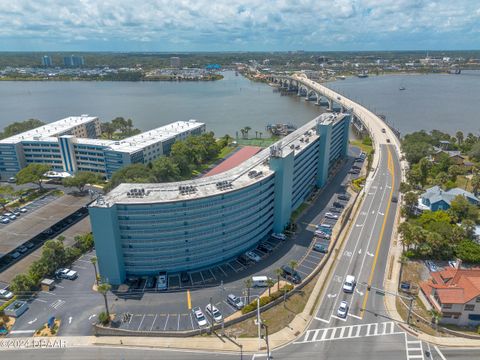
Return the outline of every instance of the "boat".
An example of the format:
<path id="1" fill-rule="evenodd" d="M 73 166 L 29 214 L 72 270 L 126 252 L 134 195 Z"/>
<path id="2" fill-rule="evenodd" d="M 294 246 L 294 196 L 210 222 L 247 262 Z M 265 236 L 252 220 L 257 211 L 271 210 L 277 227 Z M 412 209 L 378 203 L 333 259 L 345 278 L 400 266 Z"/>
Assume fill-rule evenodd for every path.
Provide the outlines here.
<path id="1" fill-rule="evenodd" d="M 402 86 L 398 89 L 401 91 L 405 90 L 407 89 L 403 86 Z"/>
<path id="2" fill-rule="evenodd" d="M 364 72 L 357 74 L 357 77 L 360 78 L 367 78 L 368 76 L 368 74 Z"/>
<path id="3" fill-rule="evenodd" d="M 339 80 L 345 80 L 346 78 L 347 77 L 340 75 L 342 76 L 339 76 L 335 77 Z"/>

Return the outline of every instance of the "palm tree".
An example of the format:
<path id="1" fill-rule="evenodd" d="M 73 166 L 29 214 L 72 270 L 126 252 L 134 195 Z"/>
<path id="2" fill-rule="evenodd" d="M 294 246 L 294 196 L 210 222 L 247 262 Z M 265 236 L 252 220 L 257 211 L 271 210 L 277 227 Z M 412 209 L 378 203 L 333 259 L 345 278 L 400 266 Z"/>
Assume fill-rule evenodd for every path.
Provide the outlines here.
<path id="1" fill-rule="evenodd" d="M 268 295 L 270 298 L 271 294 L 271 287 L 273 287 L 275 283 L 271 278 L 268 278 L 267 282 L 266 282 L 268 289 Z"/>
<path id="2" fill-rule="evenodd" d="M 294 260 L 292 260 L 289 262 L 289 266 L 293 269 L 291 270 L 295 270 L 297 268 L 298 264 L 298 262 Z"/>
<path id="3" fill-rule="evenodd" d="M 277 291 L 280 291 L 280 278 L 283 273 L 283 270 L 281 268 L 277 268 L 276 270 L 275 268 L 275 273 L 277 276 Z"/>
<path id="4" fill-rule="evenodd" d="M 245 129 L 244 130 L 247 138 L 248 138 L 248 133 L 251 129 L 251 127 L 247 126 L 243 128 Z"/>
<path id="5" fill-rule="evenodd" d="M 102 294 L 104 297 L 106 312 L 108 318 L 110 318 L 110 315 L 108 306 L 107 295 L 108 291 L 110 291 L 111 287 L 111 285 L 107 283 L 101 283 L 97 288 L 98 292 Z"/>
<path id="6" fill-rule="evenodd" d="M 436 331 L 438 328 L 438 323 L 442 317 L 442 313 L 439 311 L 433 308 L 428 311 L 428 312 L 431 317 L 431 321 L 433 325 L 434 324 Z"/>
<path id="7" fill-rule="evenodd" d="M 259 132 L 259 134 L 260 140 L 262 137 L 263 133 L 261 132 Z"/>
<path id="8" fill-rule="evenodd" d="M 471 180 L 472 192 L 476 195 L 477 195 L 480 188 L 480 174 L 474 174 Z"/>
<path id="9" fill-rule="evenodd" d="M 97 261 L 97 256 L 96 258 L 95 256 L 91 258 L 90 261 L 92 264 L 94 268 L 95 274 L 95 282 L 98 287 L 98 278 L 97 265 L 96 267 Z"/>
<path id="10" fill-rule="evenodd" d="M 247 304 L 251 303 L 250 302 L 250 291 L 253 285 L 253 280 L 252 282 L 251 278 L 247 278 L 244 283 L 247 290 Z"/>
<path id="11" fill-rule="evenodd" d="M 245 139 L 246 135 L 245 129 L 243 128 L 241 129 L 240 130 L 242 134 L 242 138 Z"/>

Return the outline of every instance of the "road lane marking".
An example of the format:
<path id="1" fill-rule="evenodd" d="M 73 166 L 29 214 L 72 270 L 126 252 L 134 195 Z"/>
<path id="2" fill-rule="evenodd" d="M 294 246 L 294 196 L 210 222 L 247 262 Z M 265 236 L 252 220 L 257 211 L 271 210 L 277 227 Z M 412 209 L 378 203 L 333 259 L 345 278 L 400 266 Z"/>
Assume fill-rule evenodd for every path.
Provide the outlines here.
<path id="1" fill-rule="evenodd" d="M 363 319 L 359 316 L 352 314 L 348 314 L 348 316 L 361 320 Z"/>
<path id="2" fill-rule="evenodd" d="M 445 356 L 443 354 L 439 349 L 438 346 L 435 345 L 434 348 L 438 354 L 441 358 L 443 360 L 447 360 Z"/>
<path id="3" fill-rule="evenodd" d="M 188 288 L 187 290 L 187 305 L 189 310 L 191 310 L 192 309 L 191 298 L 190 290 Z"/>
<path id="4" fill-rule="evenodd" d="M 315 319 L 328 324 L 331 322 L 328 320 L 326 320 L 322 318 L 318 317 L 314 317 Z"/>
<path id="5" fill-rule="evenodd" d="M 14 330 L 10 331 L 10 334 L 31 334 L 35 333 L 36 330 Z"/>
<path id="6" fill-rule="evenodd" d="M 394 169 L 392 163 L 393 161 L 390 149 L 387 147 L 388 153 L 388 169 L 391 175 L 392 179 L 392 183 L 388 201 L 383 223 L 381 229 L 379 239 L 374 257 L 370 275 L 367 284 L 371 286 L 378 258 L 378 256 L 384 235 L 387 220 L 390 209 L 392 197 L 393 197 L 393 193 L 395 186 L 395 176 Z M 362 306 L 361 311 L 362 317 L 365 310 L 369 294 L 369 292 L 366 292 Z"/>
<path id="7" fill-rule="evenodd" d="M 39 319 L 36 318 L 32 320 L 27 323 L 30 324 L 30 325 L 34 323 Z"/>

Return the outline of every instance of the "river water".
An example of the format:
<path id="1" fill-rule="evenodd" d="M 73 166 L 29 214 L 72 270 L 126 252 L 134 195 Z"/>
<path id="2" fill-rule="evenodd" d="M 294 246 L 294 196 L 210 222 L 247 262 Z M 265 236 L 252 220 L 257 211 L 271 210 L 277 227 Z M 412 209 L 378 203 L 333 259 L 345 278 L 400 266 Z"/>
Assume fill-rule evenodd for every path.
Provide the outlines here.
<path id="1" fill-rule="evenodd" d="M 227 133 L 234 135 L 241 127 L 251 126 L 250 137 L 256 130 L 266 135 L 265 126 L 270 123 L 290 123 L 301 125 L 317 116 L 321 110 L 313 104 L 295 96 L 282 96 L 267 85 L 250 81 L 231 72 L 226 72 L 224 80 L 212 82 L 14 82 L 0 81 L 0 129 L 12 122 L 33 118 L 48 122 L 72 115 L 88 114 L 98 116 L 103 121 L 110 120 L 117 116 L 133 119 L 136 127 L 146 130 L 179 120 L 196 119 L 206 123 L 208 128 L 220 136 Z M 399 75 L 370 77 L 365 79 L 351 78 L 326 85 L 365 105 L 378 114 L 386 115 L 387 119 L 404 134 L 421 128 L 426 130 L 437 129 L 452 132 L 458 130 L 478 132 L 480 128 L 478 109 L 480 102 L 480 72 L 465 72 L 460 75 Z M 404 92 L 398 89 L 403 86 Z"/>

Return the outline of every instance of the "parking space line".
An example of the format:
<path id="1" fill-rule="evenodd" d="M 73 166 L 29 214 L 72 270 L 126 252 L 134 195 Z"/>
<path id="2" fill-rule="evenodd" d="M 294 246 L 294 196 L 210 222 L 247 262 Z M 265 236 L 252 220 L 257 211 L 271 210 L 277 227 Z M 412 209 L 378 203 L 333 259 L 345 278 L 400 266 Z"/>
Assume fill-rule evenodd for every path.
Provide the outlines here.
<path id="1" fill-rule="evenodd" d="M 78 261 L 87 263 L 91 263 L 91 261 L 79 259 L 76 260 Z"/>
<path id="2" fill-rule="evenodd" d="M 310 275 L 308 274 L 310 273 L 306 273 L 302 271 L 297 269 L 297 271 L 305 275 L 306 276 Z M 310 269 L 312 270 L 311 267 Z"/>
<path id="3" fill-rule="evenodd" d="M 155 316 L 151 326 L 150 331 L 152 331 L 156 320 L 158 315 L 159 314 L 155 314 Z"/>
<path id="4" fill-rule="evenodd" d="M 208 269 L 208 270 L 215 280 L 217 280 L 217 279 L 211 270 L 212 269 Z"/>
<path id="5" fill-rule="evenodd" d="M 218 270 L 219 268 L 220 270 L 225 276 L 226 278 L 227 276 L 227 275 L 225 271 L 219 266 L 217 266 Z"/>
<path id="6" fill-rule="evenodd" d="M 311 263 L 315 265 L 315 266 L 319 263 L 306 259 L 304 259 L 301 264 L 303 264 L 305 262 Z"/>
<path id="7" fill-rule="evenodd" d="M 43 303 L 47 303 L 47 301 L 40 299 L 35 299 L 32 301 L 38 301 Z"/>
<path id="8" fill-rule="evenodd" d="M 167 314 L 167 318 L 165 323 L 163 331 L 164 330 L 165 332 L 168 323 L 169 317 L 170 314 Z"/>
<path id="9" fill-rule="evenodd" d="M 299 267 L 303 267 L 310 270 L 314 270 L 314 267 L 313 267 L 303 264 L 303 261 L 302 263 L 297 266 Z"/>
<path id="10" fill-rule="evenodd" d="M 198 272 L 200 273 L 202 280 L 202 282 L 205 283 L 205 280 L 201 271 Z"/>
<path id="11" fill-rule="evenodd" d="M 229 263 L 225 263 L 236 273 L 239 272 Z M 235 260 L 235 261 L 239 262 L 236 260 Z M 240 262 L 239 264 L 241 265 Z"/>
<path id="12" fill-rule="evenodd" d="M 128 324 L 130 325 L 131 322 L 133 318 L 133 316 L 132 314 L 129 318 L 129 320 Z"/>
<path id="13" fill-rule="evenodd" d="M 137 331 L 139 331 L 143 322 L 145 318 L 146 314 L 143 314 L 143 316 L 139 325 L 137 329 Z"/>
<path id="14" fill-rule="evenodd" d="M 236 312 L 238 310 L 235 308 L 230 304 L 224 300 L 222 302 L 228 306 L 226 307 L 228 307 Z"/>
<path id="15" fill-rule="evenodd" d="M 71 267 L 82 269 L 86 269 L 88 268 L 84 267 L 78 265 L 74 265 Z"/>
<path id="16" fill-rule="evenodd" d="M 189 315 L 190 317 L 192 328 L 192 330 L 194 330 L 194 328 L 195 330 L 192 316 L 191 312 Z"/>
<path id="17" fill-rule="evenodd" d="M 180 325 L 180 320 L 181 314 L 178 314 L 177 330 L 178 332 Z"/>

